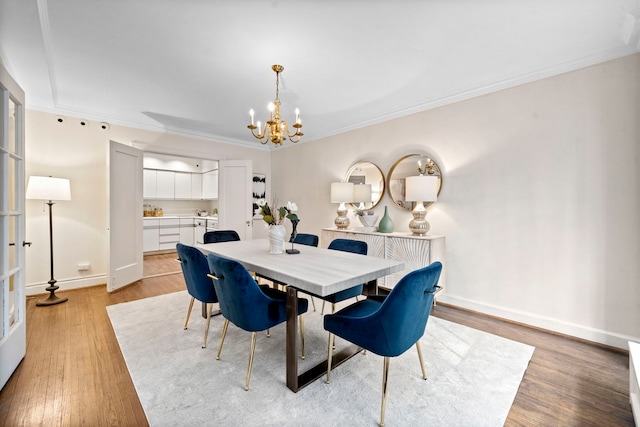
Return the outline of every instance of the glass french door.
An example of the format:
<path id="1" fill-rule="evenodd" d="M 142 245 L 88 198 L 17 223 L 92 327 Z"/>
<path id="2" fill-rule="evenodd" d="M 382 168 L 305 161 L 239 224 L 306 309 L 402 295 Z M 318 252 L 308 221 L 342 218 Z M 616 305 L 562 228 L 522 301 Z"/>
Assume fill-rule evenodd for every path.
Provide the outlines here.
<path id="1" fill-rule="evenodd" d="M 24 180 L 24 92 L 0 64 L 0 291 L 0 389 L 4 386 L 26 353 L 26 304 L 24 266 L 25 255 Z"/>

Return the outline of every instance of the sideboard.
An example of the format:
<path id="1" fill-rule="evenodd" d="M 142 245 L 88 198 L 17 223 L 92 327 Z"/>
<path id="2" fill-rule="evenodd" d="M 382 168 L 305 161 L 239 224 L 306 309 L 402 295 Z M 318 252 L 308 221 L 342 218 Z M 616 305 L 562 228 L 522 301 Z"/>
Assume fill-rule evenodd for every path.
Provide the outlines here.
<path id="1" fill-rule="evenodd" d="M 388 259 L 404 261 L 404 270 L 390 275 L 378 280 L 378 287 L 388 291 L 407 273 L 440 260 L 443 266 L 438 285 L 442 288 L 439 292 L 443 292 L 446 286 L 445 251 L 445 237 L 438 235 L 417 236 L 410 233 L 395 232 L 391 233 L 368 232 L 346 229 L 326 228 L 322 230 L 321 247 L 326 248 L 332 240 L 339 238 L 357 240 L 366 242 L 368 246 L 368 255 Z"/>

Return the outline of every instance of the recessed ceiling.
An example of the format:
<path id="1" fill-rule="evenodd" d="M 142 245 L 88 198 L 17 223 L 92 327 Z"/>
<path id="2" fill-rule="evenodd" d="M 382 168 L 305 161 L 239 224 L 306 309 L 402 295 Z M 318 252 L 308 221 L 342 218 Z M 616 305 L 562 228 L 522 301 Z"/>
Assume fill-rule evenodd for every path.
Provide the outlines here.
<path id="1" fill-rule="evenodd" d="M 271 64 L 284 64 L 280 90 L 283 118 L 293 120 L 293 110 L 300 107 L 306 142 L 541 78 L 638 52 L 640 0 L 473 0 L 325 1 L 295 0 L 265 1 L 231 0 L 216 1 L 140 0 L 118 1 L 92 0 L 1 0 L 0 5 L 0 57 L 11 74 L 25 90 L 28 108 L 128 126 L 194 135 L 218 141 L 260 147 L 247 128 L 249 108 L 256 109 L 256 120 L 267 118 L 266 106 L 275 96 L 275 76 Z"/>

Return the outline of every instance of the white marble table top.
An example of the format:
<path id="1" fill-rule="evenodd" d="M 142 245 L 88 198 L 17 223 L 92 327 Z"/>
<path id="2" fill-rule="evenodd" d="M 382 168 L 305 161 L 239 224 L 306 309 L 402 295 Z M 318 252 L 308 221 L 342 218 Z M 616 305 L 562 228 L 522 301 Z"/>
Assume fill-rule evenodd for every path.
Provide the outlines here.
<path id="1" fill-rule="evenodd" d="M 241 262 L 245 267 L 249 270 L 296 288 L 320 296 L 327 296 L 363 283 L 368 282 L 403 269 L 405 264 L 401 261 L 389 260 L 334 250 L 325 249 L 302 245 L 294 245 L 301 253 L 292 255 L 285 253 L 277 255 L 270 254 L 268 250 L 269 244 L 268 239 L 256 239 L 250 240 L 194 245 L 205 254 L 212 253 Z"/>

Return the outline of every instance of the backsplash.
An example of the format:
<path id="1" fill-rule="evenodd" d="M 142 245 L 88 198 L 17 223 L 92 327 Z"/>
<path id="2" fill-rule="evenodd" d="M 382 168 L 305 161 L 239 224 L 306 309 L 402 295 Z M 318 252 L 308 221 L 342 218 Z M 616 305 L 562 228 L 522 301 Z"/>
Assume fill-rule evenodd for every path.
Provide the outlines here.
<path id="1" fill-rule="evenodd" d="M 162 208 L 164 216 L 172 216 L 195 215 L 197 210 L 205 210 L 210 212 L 218 208 L 218 200 L 146 200 L 142 203 L 146 205 L 151 205 L 157 207 L 158 209 Z"/>

